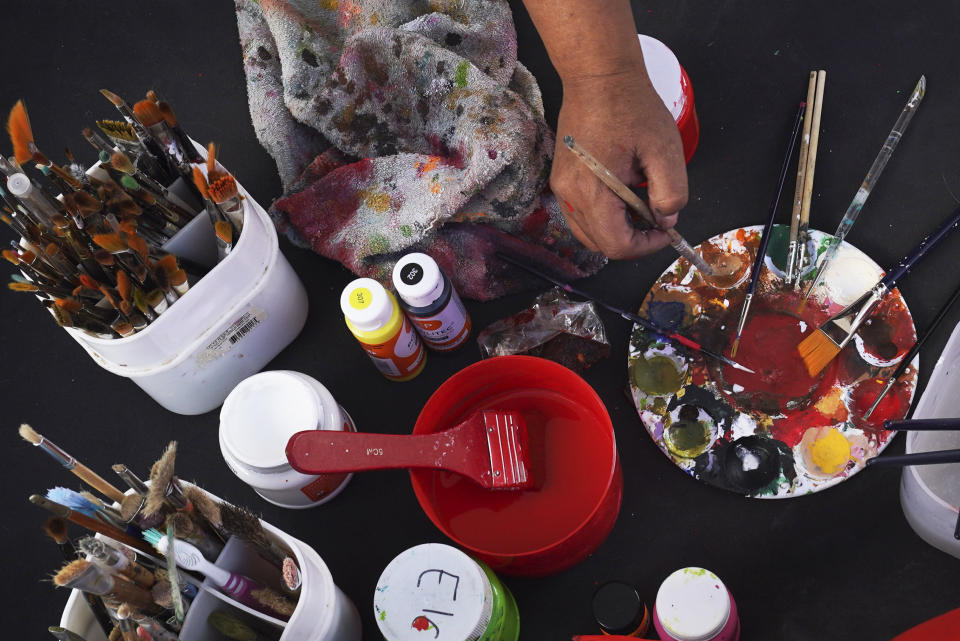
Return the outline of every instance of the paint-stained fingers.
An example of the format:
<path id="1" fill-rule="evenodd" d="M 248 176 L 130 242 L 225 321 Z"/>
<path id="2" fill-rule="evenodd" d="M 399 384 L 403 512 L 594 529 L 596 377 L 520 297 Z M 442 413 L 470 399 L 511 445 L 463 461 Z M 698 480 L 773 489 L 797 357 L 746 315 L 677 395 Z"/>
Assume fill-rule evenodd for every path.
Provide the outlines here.
<path id="1" fill-rule="evenodd" d="M 641 168 L 648 181 L 648 196 L 650 207 L 661 227 L 670 228 L 676 224 L 679 212 L 688 202 L 688 185 L 686 168 L 681 139 L 675 126 L 671 123 L 670 128 L 661 132 L 650 141 L 638 147 L 637 152 Z"/>
<path id="2" fill-rule="evenodd" d="M 585 232 L 577 220 L 582 214 L 578 213 L 568 202 L 564 201 L 564 217 L 571 232 L 577 240 L 579 240 L 585 247 L 591 251 L 598 252 L 600 251 L 599 247 L 595 244 Z"/>

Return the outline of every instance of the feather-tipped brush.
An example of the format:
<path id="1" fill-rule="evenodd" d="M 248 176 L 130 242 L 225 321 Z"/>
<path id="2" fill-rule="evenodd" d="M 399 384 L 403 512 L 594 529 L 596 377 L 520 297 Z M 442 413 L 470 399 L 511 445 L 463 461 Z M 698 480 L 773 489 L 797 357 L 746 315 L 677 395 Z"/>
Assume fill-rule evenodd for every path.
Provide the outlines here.
<path id="1" fill-rule="evenodd" d="M 146 515 L 151 515 L 160 512 L 166 504 L 176 509 L 188 508 L 189 501 L 185 498 L 177 480 L 174 476 L 174 469 L 177 445 L 176 441 L 171 441 L 160 458 L 151 468 L 150 485 L 144 510 Z"/>
<path id="2" fill-rule="evenodd" d="M 94 594 L 113 597 L 122 602 L 128 602 L 145 611 L 157 612 L 159 608 L 154 603 L 148 591 L 128 581 L 116 578 L 92 563 L 85 560 L 76 560 L 67 564 L 54 576 L 53 581 L 58 587 L 75 588 Z"/>
<path id="3" fill-rule="evenodd" d="M 46 498 L 49 500 L 69 508 L 74 511 L 89 517 L 98 519 L 108 524 L 118 528 L 122 527 L 111 513 L 102 508 L 102 504 L 98 504 L 80 493 L 63 487 L 50 488 L 46 493 Z"/>
<path id="4" fill-rule="evenodd" d="M 10 136 L 16 161 L 22 165 L 32 160 L 37 153 L 39 155 L 38 164 L 47 165 L 51 162 L 40 152 L 35 144 L 32 130 L 26 108 L 22 100 L 17 100 L 8 117 L 7 130 Z"/>
<path id="5" fill-rule="evenodd" d="M 881 300 L 910 269 L 960 223 L 960 206 L 936 230 L 923 239 L 917 247 L 882 278 L 879 282 L 856 301 L 835 315 L 802 341 L 797 348 L 810 375 L 815 376 L 827 365 L 852 338 L 866 319 Z"/>
<path id="6" fill-rule="evenodd" d="M 123 499 L 123 493 L 50 441 L 38 433 L 27 424 L 22 424 L 19 430 L 20 436 L 25 440 L 42 449 L 80 479 L 112 500 L 118 502 Z"/>
<path id="7" fill-rule="evenodd" d="M 233 536 L 245 541 L 255 547 L 263 558 L 269 561 L 280 569 L 285 558 L 289 556 L 289 552 L 279 547 L 269 536 L 264 529 L 260 520 L 252 511 L 245 507 L 223 503 L 219 505 L 222 522 L 222 527 Z"/>

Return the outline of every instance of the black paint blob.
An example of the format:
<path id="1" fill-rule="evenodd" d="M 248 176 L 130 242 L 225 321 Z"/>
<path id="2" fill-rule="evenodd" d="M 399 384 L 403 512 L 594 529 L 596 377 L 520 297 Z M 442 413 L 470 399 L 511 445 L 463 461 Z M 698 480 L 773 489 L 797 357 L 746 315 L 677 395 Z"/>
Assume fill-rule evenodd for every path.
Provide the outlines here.
<path id="1" fill-rule="evenodd" d="M 752 494 L 771 483 L 778 477 L 780 470 L 780 452 L 775 441 L 757 436 L 745 436 L 730 443 L 724 452 L 723 463 L 723 474 L 729 485 L 737 490 Z"/>

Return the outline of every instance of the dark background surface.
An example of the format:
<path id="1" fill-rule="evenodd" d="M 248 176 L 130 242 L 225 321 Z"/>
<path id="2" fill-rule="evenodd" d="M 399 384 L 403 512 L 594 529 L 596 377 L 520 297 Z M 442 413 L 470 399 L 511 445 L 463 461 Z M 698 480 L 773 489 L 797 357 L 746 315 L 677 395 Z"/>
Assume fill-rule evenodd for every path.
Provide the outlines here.
<path id="1" fill-rule="evenodd" d="M 883 266 L 892 265 L 954 208 L 960 188 L 960 80 L 955 30 L 960 14 L 957 3 L 899 3 L 883 2 L 634 2 L 638 30 L 663 40 L 674 50 L 691 77 L 702 127 L 700 146 L 689 167 L 691 198 L 678 226 L 693 243 L 739 226 L 763 222 L 797 103 L 804 97 L 809 69 L 824 68 L 828 73 L 811 225 L 832 232 L 921 72 L 928 76 L 928 95 L 849 239 Z M 625 479 L 624 507 L 609 539 L 585 563 L 545 580 L 505 578 L 521 607 L 521 639 L 559 640 L 594 631 L 588 602 L 597 582 L 618 578 L 637 584 L 649 604 L 666 574 L 687 564 L 708 567 L 721 577 L 738 600 L 745 639 L 888 639 L 913 624 L 960 605 L 960 562 L 925 544 L 909 529 L 899 505 L 899 471 L 873 469 L 821 494 L 784 501 L 749 500 L 695 482 L 673 466 L 648 438 L 625 392 L 628 324 L 603 312 L 614 353 L 586 374 L 613 416 Z M 2 542 L 6 570 L 3 637 L 42 639 L 47 626 L 58 622 L 67 592 L 56 591 L 48 579 L 59 564 L 58 550 L 39 531 L 46 514 L 26 502 L 27 495 L 61 484 L 77 488 L 81 484 L 16 436 L 17 425 L 25 421 L 110 479 L 109 464 L 122 461 L 143 475 L 171 438 L 179 441 L 178 472 L 223 498 L 251 506 L 275 525 L 315 547 L 362 615 L 365 641 L 380 638 L 372 614 L 373 587 L 383 567 L 410 545 L 445 539 L 420 511 L 403 472 L 359 473 L 339 498 L 313 511 L 286 511 L 263 502 L 225 468 L 217 444 L 217 412 L 188 418 L 164 411 L 132 383 L 101 370 L 33 301 L 0 291 L 0 331 L 3 337 L 4 476 Z M 195 139 L 220 143 L 223 161 L 257 200 L 267 206 L 280 192 L 274 163 L 257 142 L 250 124 L 233 8 L 229 2 L 76 3 L 4 1 L 5 60 L 0 107 L 26 99 L 39 145 L 60 162 L 64 144 L 92 163 L 92 153 L 78 132 L 98 118 L 116 118 L 115 109 L 97 93 L 104 86 L 132 101 L 154 87 L 174 106 L 182 124 Z M 422 405 L 442 380 L 480 357 L 474 341 L 452 357 L 431 356 L 426 371 L 411 383 L 390 384 L 376 372 L 344 327 L 337 297 L 351 275 L 339 265 L 286 243 L 282 248 L 310 293 L 310 316 L 302 334 L 267 367 L 302 371 L 323 382 L 364 431 L 409 432 Z M 956 259 L 960 238 L 953 237 L 903 282 L 903 292 L 919 328 L 926 325 L 960 279 Z M 612 264 L 582 286 L 633 308 L 675 255 L 665 251 L 642 260 Z M 555 124 L 562 89 L 525 12 L 514 2 L 521 58 L 540 80 L 549 120 Z M 486 304 L 468 304 L 476 329 L 527 306 L 533 291 Z M 956 308 L 922 353 L 920 392 L 960 312 Z M 787 221 L 789 202 L 783 202 L 779 220 Z M 887 451 L 902 452 L 902 436 Z"/>

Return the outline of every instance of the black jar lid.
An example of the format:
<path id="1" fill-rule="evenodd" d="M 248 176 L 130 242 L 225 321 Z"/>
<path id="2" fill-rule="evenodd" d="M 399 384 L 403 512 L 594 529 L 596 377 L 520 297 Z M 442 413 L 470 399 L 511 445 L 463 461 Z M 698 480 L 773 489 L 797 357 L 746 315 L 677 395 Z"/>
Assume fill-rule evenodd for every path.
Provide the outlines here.
<path id="1" fill-rule="evenodd" d="M 629 635 L 636 632 L 643 622 L 646 614 L 646 609 L 636 589 L 630 584 L 619 581 L 612 581 L 599 586 L 594 595 L 592 605 L 594 618 L 603 632 L 612 635 Z"/>

